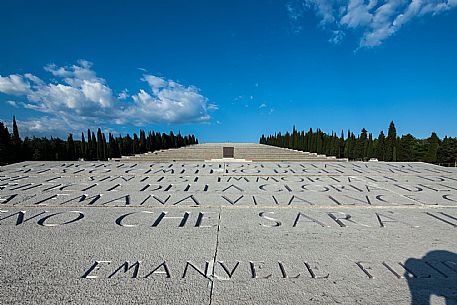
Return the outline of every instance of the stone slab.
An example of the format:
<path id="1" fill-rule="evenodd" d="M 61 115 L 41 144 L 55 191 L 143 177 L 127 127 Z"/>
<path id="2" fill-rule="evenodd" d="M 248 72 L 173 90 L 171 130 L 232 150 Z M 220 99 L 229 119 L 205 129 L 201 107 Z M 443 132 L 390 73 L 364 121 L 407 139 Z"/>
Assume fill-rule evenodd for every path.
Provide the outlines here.
<path id="1" fill-rule="evenodd" d="M 208 143 L 204 144 L 200 144 L 187 146 L 176 149 L 171 149 L 163 150 L 130 156 L 124 156 L 119 160 L 144 161 L 166 162 L 169 161 L 195 161 L 216 160 L 229 157 L 230 158 L 252 160 L 257 162 L 262 161 L 270 162 L 291 161 L 311 161 L 315 162 L 320 161 L 347 161 L 347 159 L 337 159 L 333 157 L 295 150 L 254 143 Z"/>
<path id="2" fill-rule="evenodd" d="M 189 162 L 169 163 L 137 162 L 25 162 L 0 168 L 0 304 L 252 304 L 446 304 L 457 304 L 457 170 L 420 163 L 222 163 Z"/>

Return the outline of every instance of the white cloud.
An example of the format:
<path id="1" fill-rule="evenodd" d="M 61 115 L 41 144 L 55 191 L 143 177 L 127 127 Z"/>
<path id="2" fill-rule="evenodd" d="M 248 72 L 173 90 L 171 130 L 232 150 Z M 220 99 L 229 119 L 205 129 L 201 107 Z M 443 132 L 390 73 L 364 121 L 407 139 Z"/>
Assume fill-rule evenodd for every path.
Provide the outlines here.
<path id="1" fill-rule="evenodd" d="M 144 80 L 149 84 L 153 91 L 154 90 L 158 90 L 166 86 L 167 84 L 167 82 L 163 79 L 159 77 L 157 77 L 153 75 L 144 75 Z"/>
<path id="2" fill-rule="evenodd" d="M 18 120 L 18 126 L 20 126 L 20 132 L 21 136 L 38 136 L 38 137 L 51 135 L 60 137 L 64 138 L 69 134 L 67 133 L 72 133 L 77 136 L 88 127 L 83 124 L 79 123 L 75 123 L 69 124 L 66 121 L 56 117 L 43 116 L 39 118 L 31 118 L 24 120 Z"/>
<path id="3" fill-rule="evenodd" d="M 350 0 L 347 6 L 347 10 L 345 15 L 341 17 L 340 23 L 347 26 L 351 28 L 355 28 L 361 26 L 365 26 L 369 25 L 372 21 L 373 17 L 370 13 L 367 5 L 365 5 L 364 0 Z"/>
<path id="4" fill-rule="evenodd" d="M 7 100 L 6 103 L 13 107 L 16 107 L 17 109 L 18 106 L 17 102 L 12 100 Z"/>
<path id="5" fill-rule="evenodd" d="M 208 105 L 207 103 L 207 109 L 210 111 L 214 111 L 219 109 L 217 104 L 213 104 L 209 103 Z"/>
<path id="6" fill-rule="evenodd" d="M 17 105 L 46 114 L 47 118 L 44 124 L 39 124 L 37 119 L 29 123 L 27 128 L 31 131 L 40 129 L 44 126 L 57 126 L 57 120 L 63 124 L 57 127 L 70 126 L 95 126 L 105 124 L 129 124 L 142 125 L 156 123 L 196 123 L 210 121 L 210 112 L 217 109 L 217 105 L 209 103 L 208 99 L 199 93 L 199 89 L 193 86 L 186 86 L 171 80 L 149 74 L 144 74 L 142 79 L 149 85 L 144 89 L 140 89 L 137 94 L 130 95 L 128 89 L 124 89 L 117 94 L 109 87 L 105 79 L 98 77 L 92 67 L 92 63 L 81 59 L 77 65 L 59 67 L 53 64 L 47 65 L 44 69 L 56 78 L 50 82 L 46 82 L 34 75 L 30 74 L 19 75 L 15 74 L 4 77 L 0 76 L 0 92 L 6 94 L 24 98 L 24 102 L 16 103 Z"/>
<path id="7" fill-rule="evenodd" d="M 195 123 L 209 121 L 210 117 L 208 111 L 217 109 L 217 106 L 209 103 L 206 97 L 202 96 L 197 88 L 192 86 L 186 87 L 174 81 L 152 75 L 144 75 L 143 78 L 149 85 L 152 92 L 149 93 L 143 89 L 137 94 L 132 96 L 134 103 L 134 107 L 129 107 L 126 111 L 127 116 L 133 119 L 139 124 L 143 124 L 149 122 L 161 122 L 163 121 L 173 123 Z"/>
<path id="8" fill-rule="evenodd" d="M 333 43 L 339 43 L 347 30 L 356 30 L 361 32 L 361 36 L 359 44 L 360 47 L 372 47 L 380 45 L 385 40 L 396 32 L 405 24 L 413 19 L 426 15 L 436 15 L 453 8 L 457 7 L 457 0 L 386 0 L 382 1 L 374 0 L 292 0 L 286 6 L 291 22 L 296 29 L 297 23 L 302 22 L 301 18 L 306 10 L 313 10 L 317 16 L 321 19 L 320 25 L 324 28 L 329 29 L 332 35 L 329 41 Z"/>
<path id="9" fill-rule="evenodd" d="M 9 95 L 13 95 L 18 96 L 26 94 L 30 91 L 30 85 L 28 81 L 22 76 L 17 74 L 15 74 L 8 76 L 4 77 L 0 75 L 0 92 L 2 92 Z"/>
<path id="10" fill-rule="evenodd" d="M 79 139 L 82 132 L 86 133 L 88 127 L 94 132 L 98 126 L 87 126 L 84 122 L 71 122 L 71 123 L 56 117 L 44 116 L 39 117 L 32 117 L 24 120 L 20 119 L 16 119 L 18 124 L 21 137 L 34 137 L 32 136 L 40 137 L 51 136 L 55 137 L 66 138 L 70 132 L 72 133 L 74 138 Z M 110 133 L 118 134 L 119 132 L 115 129 L 104 127 L 103 132 Z M 2 122 L 11 122 L 7 119 L 3 119 Z"/>
<path id="11" fill-rule="evenodd" d="M 118 99 L 120 100 L 124 100 L 128 98 L 130 96 L 128 92 L 129 92 L 128 89 L 123 89 L 118 95 Z"/>

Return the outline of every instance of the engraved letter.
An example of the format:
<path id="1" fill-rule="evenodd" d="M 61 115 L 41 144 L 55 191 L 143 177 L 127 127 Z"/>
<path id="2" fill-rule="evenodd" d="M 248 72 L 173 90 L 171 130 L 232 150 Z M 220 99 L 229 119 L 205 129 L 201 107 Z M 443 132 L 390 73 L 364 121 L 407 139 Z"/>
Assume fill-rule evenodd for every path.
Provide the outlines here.
<path id="1" fill-rule="evenodd" d="M 166 216 L 168 212 L 162 212 L 157 219 L 153 224 L 151 227 L 156 227 L 160 224 L 163 219 L 181 219 L 181 221 L 179 225 L 179 227 L 184 227 L 189 217 L 190 213 L 191 212 L 185 212 L 183 216 L 182 217 Z"/>
<path id="2" fill-rule="evenodd" d="M 355 263 L 358 265 L 357 266 L 366 274 L 369 279 L 371 279 L 374 277 L 367 271 L 369 270 L 373 269 L 372 268 L 368 266 L 366 266 L 362 265 L 368 262 L 364 262 L 360 261 Z"/>
<path id="3" fill-rule="evenodd" d="M 91 273 L 99 269 L 100 269 L 99 263 L 100 264 L 105 263 L 109 265 L 112 262 L 110 261 L 95 261 L 95 262 L 85 273 L 82 277 L 83 278 L 85 278 L 94 279 L 99 277 L 95 275 L 88 275 Z"/>
<path id="4" fill-rule="evenodd" d="M 139 274 L 139 269 L 141 261 L 138 261 L 133 264 L 129 266 L 129 263 L 130 262 L 126 261 L 117 269 L 110 275 L 109 274 L 108 278 L 111 278 L 115 276 L 115 274 L 123 269 L 124 274 L 125 273 L 129 271 L 130 269 L 134 268 L 132 276 L 132 278 L 137 278 L 138 272 Z"/>
<path id="5" fill-rule="evenodd" d="M 252 277 L 252 278 L 256 279 L 258 278 L 262 278 L 267 279 L 271 277 L 272 275 L 271 273 L 265 276 L 258 277 L 260 276 L 257 275 L 256 266 L 257 263 L 257 269 L 263 269 L 264 265 L 263 266 L 264 262 L 262 261 L 250 261 L 250 266 Z"/>
<path id="6" fill-rule="evenodd" d="M 168 267 L 165 261 L 162 263 L 150 272 L 150 273 L 145 276 L 145 278 L 147 278 L 153 274 L 165 274 L 166 276 L 166 278 L 171 278 L 171 275 Z M 158 271 L 162 266 L 164 270 L 165 271 Z"/>
<path id="7" fill-rule="evenodd" d="M 303 213 L 299 212 L 293 224 L 293 227 L 296 227 L 297 223 L 298 224 L 300 217 L 301 216 L 308 220 L 304 221 L 306 222 L 310 222 L 318 224 L 322 227 L 330 227 L 319 221 L 311 217 L 310 217 Z"/>
<path id="8" fill-rule="evenodd" d="M 209 266 L 209 262 L 207 260 L 205 266 L 205 270 L 203 271 L 198 268 L 191 263 L 192 262 L 187 261 L 186 264 L 182 277 L 183 278 L 185 278 L 187 273 L 188 268 L 189 266 L 191 267 L 200 274 L 204 277 L 207 278 L 207 275 Z"/>
<path id="9" fill-rule="evenodd" d="M 362 224 L 352 220 L 352 216 L 348 214 L 346 214 L 342 212 L 338 212 L 338 214 L 342 215 L 342 217 L 339 217 L 335 215 L 337 213 L 328 213 L 329 216 L 341 227 L 346 227 L 346 225 L 340 220 L 344 220 L 351 223 L 361 225 L 367 227 L 371 227 L 368 225 Z"/>
<path id="10" fill-rule="evenodd" d="M 140 212 L 135 212 L 129 213 L 122 215 L 118 218 L 117 217 L 116 221 L 115 221 L 117 225 L 124 227 L 136 227 L 139 225 L 137 224 L 124 224 L 123 221 L 127 216 L 134 214 L 141 213 L 152 214 L 155 212 L 149 211 L 138 211 Z"/>
<path id="11" fill-rule="evenodd" d="M 316 272 L 321 271 L 318 263 L 304 262 L 305 265 L 307 269 L 311 276 L 311 278 L 316 279 L 323 278 L 327 278 L 329 277 L 329 273 L 326 274 L 324 273 L 320 275 L 318 274 L 316 274 Z"/>
<path id="12" fill-rule="evenodd" d="M 281 226 L 282 223 L 279 221 L 273 218 L 264 215 L 267 213 L 275 214 L 273 213 L 275 212 L 262 212 L 258 214 L 262 218 L 273 221 L 275 223 L 270 225 L 261 224 L 259 225 L 266 227 L 277 227 Z"/>
<path id="13" fill-rule="evenodd" d="M 39 225 L 49 227 L 53 227 L 61 225 L 64 225 L 79 221 L 80 220 L 83 218 L 84 218 L 84 214 L 82 212 L 78 211 L 68 211 L 66 212 L 61 212 L 48 215 L 44 217 L 37 222 Z M 75 218 L 66 222 L 61 223 L 47 224 L 45 222 L 52 217 L 53 217 L 60 214 L 64 214 L 66 213 L 78 213 L 79 215 Z"/>
<path id="14" fill-rule="evenodd" d="M 33 216 L 28 218 L 25 218 L 25 215 L 26 211 L 21 211 L 14 213 L 3 218 L 0 218 L 0 222 L 17 214 L 16 225 L 19 225 L 27 221 L 37 217 L 41 215 L 46 213 L 48 211 L 44 211 Z M 0 213 L 5 213 L 8 211 L 0 211 Z"/>
<path id="15" fill-rule="evenodd" d="M 202 225 L 202 222 L 206 214 L 219 214 L 216 212 L 200 212 L 197 219 L 195 226 L 196 227 L 206 228 L 215 227 L 217 226 L 217 224 L 209 225 Z M 207 219 L 212 219 L 211 217 L 207 217 Z"/>

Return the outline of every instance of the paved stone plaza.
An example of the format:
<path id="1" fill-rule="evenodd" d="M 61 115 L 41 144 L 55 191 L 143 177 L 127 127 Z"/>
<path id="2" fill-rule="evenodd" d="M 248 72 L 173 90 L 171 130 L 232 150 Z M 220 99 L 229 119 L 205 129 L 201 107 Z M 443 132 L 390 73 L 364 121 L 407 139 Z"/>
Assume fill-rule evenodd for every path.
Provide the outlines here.
<path id="1" fill-rule="evenodd" d="M 108 162 L 26 162 L 0 167 L 0 304 L 303 304 L 445 304 L 457 304 L 457 170 L 421 163 L 343 162 L 254 162 L 247 163 L 189 162 L 112 161 Z"/>

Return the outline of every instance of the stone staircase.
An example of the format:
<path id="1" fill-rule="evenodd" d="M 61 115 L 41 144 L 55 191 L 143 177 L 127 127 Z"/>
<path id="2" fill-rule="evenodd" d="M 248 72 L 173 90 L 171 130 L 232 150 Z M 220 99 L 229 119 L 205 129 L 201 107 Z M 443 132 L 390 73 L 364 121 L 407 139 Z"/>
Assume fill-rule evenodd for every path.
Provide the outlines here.
<path id="1" fill-rule="evenodd" d="M 346 161 L 345 159 L 338 159 L 314 153 L 305 152 L 259 144 L 249 143 L 207 143 L 188 146 L 177 149 L 162 150 L 144 154 L 132 156 L 122 157 L 122 160 L 163 162 L 178 161 L 235 161 L 274 162 L 285 162 L 289 161 L 293 162 Z M 223 147 L 234 147 L 234 159 L 223 158 Z"/>

